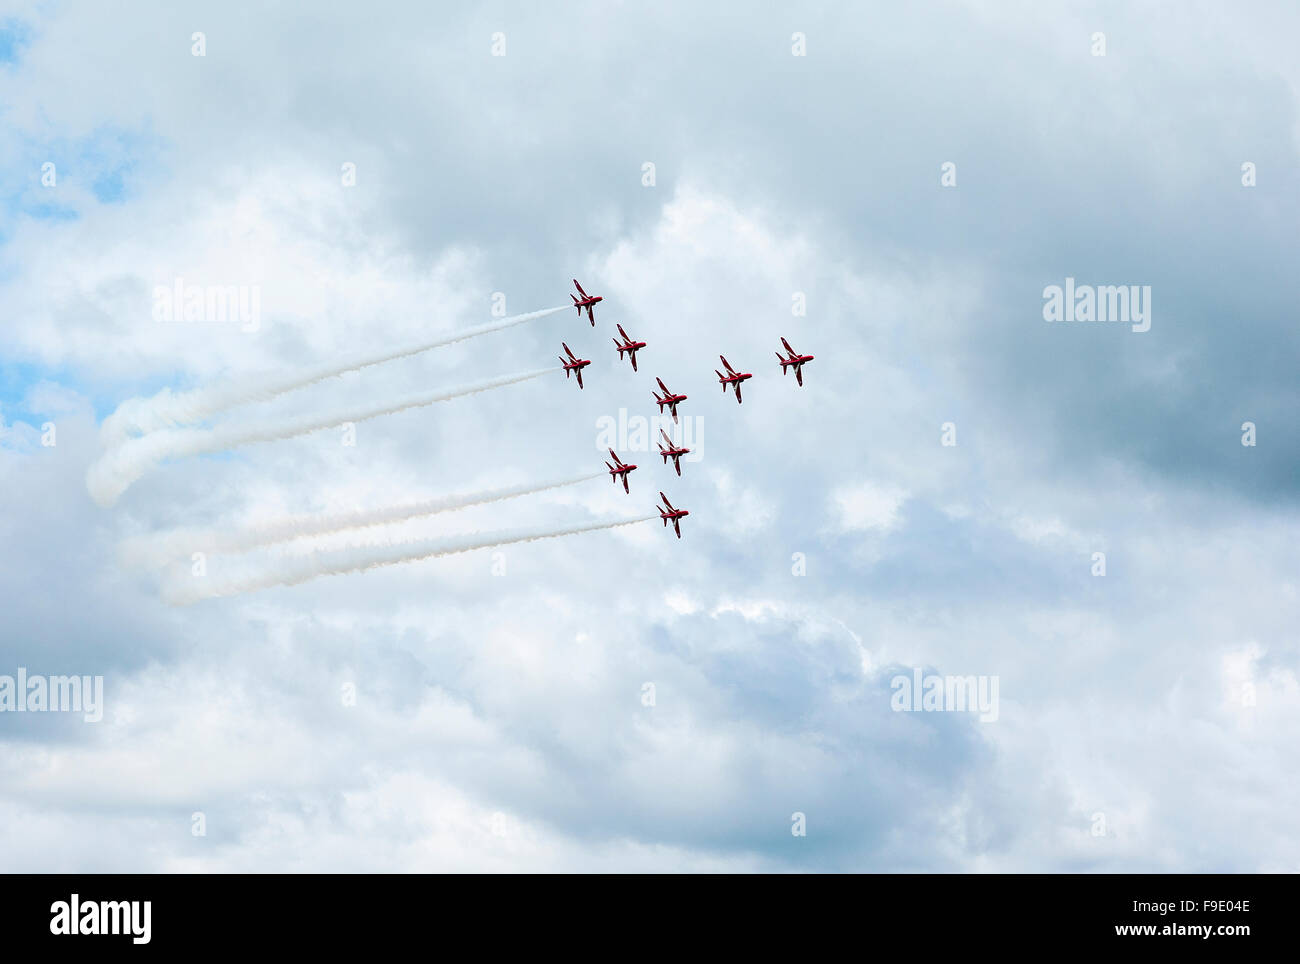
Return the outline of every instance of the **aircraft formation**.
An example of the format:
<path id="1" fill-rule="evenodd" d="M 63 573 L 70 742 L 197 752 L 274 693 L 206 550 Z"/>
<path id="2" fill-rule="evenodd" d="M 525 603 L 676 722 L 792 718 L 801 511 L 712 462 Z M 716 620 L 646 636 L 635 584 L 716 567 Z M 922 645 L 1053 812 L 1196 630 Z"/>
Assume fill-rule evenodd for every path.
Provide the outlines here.
<path id="1" fill-rule="evenodd" d="M 724 394 L 730 389 L 734 392 L 738 404 L 743 403 L 741 386 L 743 382 L 752 378 L 753 373 L 736 370 L 723 355 L 718 355 L 725 372 L 714 369 Z M 783 376 L 792 368 L 799 386 L 803 385 L 803 366 L 816 356 L 797 353 L 784 336 L 780 340 L 786 354 L 776 352 Z M 655 377 L 660 391 L 651 391 L 661 414 L 667 409 L 675 423 L 679 423 L 678 405 L 688 400 L 688 395 L 672 392 L 660 377 Z M 620 337 L 613 340 L 620 361 L 626 353 L 634 371 L 638 370 L 636 352 L 646 347 L 648 342 L 632 339 L 620 324 L 615 324 Z M 671 457 L 678 478 L 682 473 L 680 458 L 692 450 L 675 444 L 666 431 L 660 429 L 662 441 L 658 446 L 665 467 Z M 569 294 L 580 319 L 585 308 L 591 326 L 595 327 L 594 306 L 604 300 L 602 296 L 589 295 L 574 278 L 577 294 Z M 610 461 L 604 462 L 615 485 L 621 480 L 625 491 L 630 494 L 629 476 L 638 466 L 623 462 L 613 450 L 609 449 Z M 583 388 L 582 369 L 591 364 L 591 360 L 577 357 L 566 343 L 561 342 L 564 354 L 559 357 L 566 375 L 575 375 L 579 389 Z M 660 490 L 661 505 L 656 506 L 665 527 L 671 522 L 677 537 L 681 538 L 680 520 L 690 514 L 688 510 L 675 508 L 664 493 Z"/>
<path id="2" fill-rule="evenodd" d="M 562 341 L 559 365 L 373 402 L 280 417 L 222 422 L 222 413 L 239 406 L 261 404 L 343 374 L 356 372 L 564 312 L 571 306 L 595 328 L 594 308 L 605 299 L 586 292 L 576 280 L 570 306 L 561 304 L 430 337 L 419 343 L 348 357 L 301 369 L 280 369 L 239 379 L 226 379 L 177 393 L 165 388 L 152 396 L 124 399 L 100 426 L 101 453 L 86 470 L 87 493 L 101 506 L 110 507 L 133 484 L 170 460 L 222 452 L 248 445 L 277 442 L 515 384 L 562 370 L 584 388 L 584 369 L 593 364 Z M 136 563 L 154 572 L 173 567 L 177 577 L 163 581 L 164 596 L 178 604 L 297 583 L 325 574 L 342 574 L 496 546 L 571 535 L 654 520 L 655 514 L 553 527 L 468 533 L 445 538 L 402 541 L 383 546 L 360 543 L 340 549 L 313 549 L 296 561 L 265 551 L 268 547 L 311 537 L 360 530 L 581 483 L 601 474 L 591 471 L 573 477 L 536 484 L 501 487 L 343 513 L 262 519 L 252 525 L 154 533 L 134 541 L 129 552 Z M 186 563 L 197 543 L 224 558 L 225 572 L 221 579 L 195 581 Z M 622 325 L 616 325 L 617 366 L 626 357 L 635 373 L 647 341 L 634 338 Z M 683 475 L 682 460 L 692 449 L 674 441 L 665 425 L 656 442 L 665 470 L 671 458 L 677 478 Z M 720 354 L 721 369 L 714 370 L 724 395 L 730 389 L 742 403 L 742 383 L 756 376 L 735 367 Z M 639 468 L 610 448 L 605 466 L 613 484 L 630 494 L 630 477 Z M 680 424 L 679 406 L 689 401 L 656 377 L 651 392 L 661 414 L 667 411 Z M 662 489 L 655 509 L 666 530 L 670 522 L 678 539 L 688 510 L 676 507 Z M 783 373 L 793 367 L 799 386 L 803 384 L 802 369 L 814 356 L 800 354 L 782 337 L 783 353 L 776 353 Z"/>

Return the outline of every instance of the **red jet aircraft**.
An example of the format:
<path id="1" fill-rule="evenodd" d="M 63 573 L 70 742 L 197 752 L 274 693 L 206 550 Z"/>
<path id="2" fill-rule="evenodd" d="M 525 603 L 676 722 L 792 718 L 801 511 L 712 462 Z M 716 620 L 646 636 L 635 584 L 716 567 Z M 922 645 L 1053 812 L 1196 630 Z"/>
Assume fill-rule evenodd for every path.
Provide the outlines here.
<path id="1" fill-rule="evenodd" d="M 609 449 L 610 455 L 614 461 L 614 465 L 610 465 L 608 461 L 606 464 L 613 481 L 616 485 L 621 474 L 625 492 L 630 492 L 628 484 L 628 477 L 629 473 L 638 467 L 634 464 L 623 464 L 611 448 Z"/>
<path id="2" fill-rule="evenodd" d="M 661 435 L 664 443 L 659 445 L 659 450 L 662 456 L 665 466 L 670 457 L 672 457 L 678 476 L 681 476 L 680 456 L 690 453 L 690 448 L 676 446 L 668 435 L 665 430 L 661 428 Z"/>
<path id="3" fill-rule="evenodd" d="M 687 399 L 687 395 L 672 394 L 663 382 L 661 378 L 656 378 L 657 383 L 664 393 L 663 397 L 651 390 L 658 404 L 661 414 L 667 405 L 675 423 L 679 421 L 676 406 L 681 402 Z"/>
<path id="4" fill-rule="evenodd" d="M 715 370 L 719 378 L 724 394 L 729 386 L 733 386 L 738 403 L 742 403 L 741 390 L 741 383 L 752 377 L 751 373 L 737 373 L 724 357 L 720 355 L 720 359 L 729 374 L 725 375 Z"/>
<path id="5" fill-rule="evenodd" d="M 672 521 L 677 537 L 681 539 L 680 519 L 690 514 L 688 510 L 676 510 L 661 490 L 660 495 L 666 509 L 662 507 L 656 507 L 658 508 L 665 527 Z"/>
<path id="6" fill-rule="evenodd" d="M 645 341 L 632 341 L 620 324 L 615 326 L 623 339 L 621 345 L 618 339 L 613 339 L 621 360 L 623 353 L 628 352 L 634 372 L 637 370 L 636 351 L 647 346 Z"/>
<path id="7" fill-rule="evenodd" d="M 566 372 L 566 381 L 571 373 L 576 375 L 579 388 L 583 389 L 582 374 L 582 369 L 592 363 L 590 360 L 585 360 L 577 358 L 565 343 L 562 342 L 562 346 L 569 357 L 568 361 L 561 355 L 560 359 Z"/>
<path id="8" fill-rule="evenodd" d="M 600 296 L 588 296 L 576 279 L 573 279 L 578 292 L 582 295 L 581 299 L 571 293 L 571 297 L 580 318 L 583 308 L 585 307 L 592 326 L 594 327 L 594 323 L 593 306 L 604 299 Z"/>
<path id="9" fill-rule="evenodd" d="M 782 336 L 781 341 L 789 356 L 784 358 L 778 351 L 777 354 L 784 376 L 789 366 L 793 366 L 798 384 L 802 387 L 802 365 L 814 359 L 814 355 L 801 355 L 791 348 L 787 340 Z"/>

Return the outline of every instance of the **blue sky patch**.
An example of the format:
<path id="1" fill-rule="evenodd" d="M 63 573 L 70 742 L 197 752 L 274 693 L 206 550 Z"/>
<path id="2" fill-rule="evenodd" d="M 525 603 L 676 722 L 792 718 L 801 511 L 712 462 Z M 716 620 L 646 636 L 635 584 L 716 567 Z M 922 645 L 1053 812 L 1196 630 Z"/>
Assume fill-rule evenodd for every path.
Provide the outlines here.
<path id="1" fill-rule="evenodd" d="M 27 47 L 30 41 L 31 31 L 27 24 L 19 20 L 9 19 L 0 22 L 0 65 L 11 64 L 17 62 L 22 50 Z"/>
<path id="2" fill-rule="evenodd" d="M 136 130 L 105 126 L 79 138 L 40 139 L 0 125 L 0 136 L 16 147 L 8 157 L 6 167 L 0 174 L 5 187 L 0 193 L 0 244 L 8 237 L 2 224 L 19 216 L 58 221 L 74 220 L 81 215 L 75 198 L 88 192 L 101 204 L 121 204 L 136 196 L 146 177 L 158 175 L 164 142 L 147 124 Z M 48 186 L 43 179 L 46 163 L 53 164 L 54 185 Z"/>

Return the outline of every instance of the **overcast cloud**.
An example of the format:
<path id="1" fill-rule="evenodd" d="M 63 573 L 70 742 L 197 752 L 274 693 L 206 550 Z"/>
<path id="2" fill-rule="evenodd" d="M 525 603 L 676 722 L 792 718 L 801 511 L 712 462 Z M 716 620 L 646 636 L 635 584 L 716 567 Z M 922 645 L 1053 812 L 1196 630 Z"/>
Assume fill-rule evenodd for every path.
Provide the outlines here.
<path id="1" fill-rule="evenodd" d="M 1297 870 L 1298 646 L 1300 123 L 1300 11 L 1292 3 L 1095 5 L 1087 11 L 1029 2 L 892 4 L 486 3 L 462 9 L 415 3 L 0 3 L 0 673 L 103 675 L 105 716 L 0 712 L 0 869 L 15 871 L 322 870 Z M 679 479 L 635 433 L 616 448 L 638 466 L 628 496 L 604 478 L 392 525 L 257 550 L 263 566 L 322 550 L 648 515 L 660 488 L 689 512 L 680 542 L 656 521 L 336 576 L 178 607 L 165 602 L 158 573 L 131 563 L 123 545 L 177 529 L 234 528 L 568 478 L 601 469 L 603 425 L 654 416 L 654 376 L 683 394 L 696 450 Z M 381 353 L 513 314 L 563 305 L 573 276 L 604 297 L 594 329 L 568 312 L 350 374 L 219 415 L 221 426 L 264 427 L 555 365 L 562 339 L 591 363 L 581 392 L 560 373 L 359 423 L 352 446 L 338 429 L 159 464 L 105 508 L 86 491 L 103 420 L 123 399 Z M 1044 321 L 1044 288 L 1149 284 L 1150 325 Z M 997 678 L 998 713 L 894 711 L 892 680 L 915 673 Z M 257 289 L 257 325 L 154 320 L 155 289 L 177 283 Z M 800 389 L 772 358 L 782 335 L 815 358 Z M 718 390 L 718 353 L 748 373 L 743 406 Z M 616 322 L 647 343 L 634 374 L 609 343 Z"/>

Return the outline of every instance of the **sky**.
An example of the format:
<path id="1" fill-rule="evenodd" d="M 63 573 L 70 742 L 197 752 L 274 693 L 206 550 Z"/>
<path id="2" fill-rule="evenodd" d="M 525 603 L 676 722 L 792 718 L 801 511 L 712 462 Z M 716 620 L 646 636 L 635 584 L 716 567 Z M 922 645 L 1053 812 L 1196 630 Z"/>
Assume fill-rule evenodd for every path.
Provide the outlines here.
<path id="1" fill-rule="evenodd" d="M 1300 214 L 1300 12 L 1293 4 L 944 2 L 889 4 L 504 3 L 97 4 L 0 0 L 0 674 L 103 677 L 102 714 L 0 711 L 0 870 L 13 871 L 1233 872 L 1298 870 L 1300 449 L 1296 265 Z M 270 380 L 428 341 L 501 317 L 567 304 L 572 277 L 602 297 L 594 328 L 568 311 L 219 412 L 179 430 L 249 433 L 556 365 L 562 340 L 591 363 L 582 392 L 558 373 L 338 428 L 160 461 L 106 506 L 93 499 L 87 476 L 107 453 L 101 423 L 128 399 Z M 194 562 L 190 536 L 600 473 L 611 422 L 632 493 L 599 478 L 475 507 Z M 246 566 L 270 575 L 379 547 L 653 516 L 659 489 L 689 512 L 680 541 L 653 520 L 176 604 L 177 584 L 201 594 Z M 158 319 L 158 293 L 178 285 L 257 292 L 256 321 Z M 1147 321 L 1048 321 L 1047 291 L 1134 285 Z M 656 375 L 678 393 L 693 452 L 678 477 L 635 427 L 653 417 Z M 900 710 L 900 688 L 928 678 L 974 678 L 997 696 L 990 713 L 947 704 Z M 802 388 L 775 363 L 781 336 L 809 355 Z M 609 343 L 616 323 L 646 343 L 635 374 Z M 747 373 L 743 404 L 718 389 L 719 353 Z M 161 543 L 177 551 L 163 570 L 130 549 Z"/>

